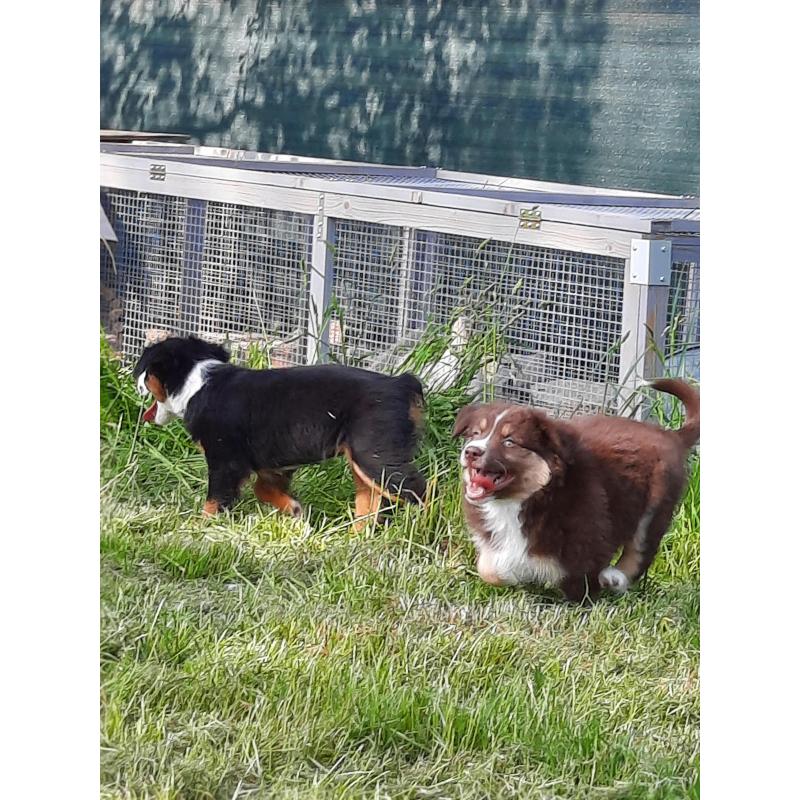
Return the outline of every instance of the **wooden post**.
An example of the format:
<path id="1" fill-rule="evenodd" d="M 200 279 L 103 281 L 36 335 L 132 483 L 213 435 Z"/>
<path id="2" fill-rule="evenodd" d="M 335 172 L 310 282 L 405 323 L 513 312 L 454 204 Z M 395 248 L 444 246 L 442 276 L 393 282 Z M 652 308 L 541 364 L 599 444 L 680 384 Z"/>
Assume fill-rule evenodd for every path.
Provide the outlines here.
<path id="1" fill-rule="evenodd" d="M 619 411 L 629 411 L 630 404 L 636 405 L 633 395 L 642 384 L 660 374 L 665 342 L 665 332 L 669 299 L 672 257 L 670 240 L 633 239 L 631 243 L 631 257 L 626 259 L 623 304 L 622 338 L 619 379 L 620 388 Z M 635 416 L 642 416 L 644 410 L 640 403 Z"/>
<path id="2" fill-rule="evenodd" d="M 330 302 L 333 284 L 333 264 L 335 241 L 335 225 L 333 219 L 325 214 L 325 195 L 320 193 L 317 213 L 314 217 L 314 230 L 312 242 L 309 289 L 309 306 L 307 336 L 307 363 L 312 364 L 327 361 L 329 342 L 329 322 L 326 317 Z"/>

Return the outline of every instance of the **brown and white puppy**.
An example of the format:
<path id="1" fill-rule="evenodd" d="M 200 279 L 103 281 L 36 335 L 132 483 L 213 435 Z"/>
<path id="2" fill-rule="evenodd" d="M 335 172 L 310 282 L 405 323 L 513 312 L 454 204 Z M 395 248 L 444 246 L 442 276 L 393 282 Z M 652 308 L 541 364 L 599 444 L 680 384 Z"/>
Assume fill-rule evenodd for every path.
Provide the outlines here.
<path id="1" fill-rule="evenodd" d="M 668 431 L 654 425 L 616 417 L 588 416 L 566 421 L 555 420 L 532 408 L 504 403 L 474 405 L 463 408 L 456 419 L 454 435 L 466 438 L 460 457 L 464 482 L 463 507 L 478 554 L 477 568 L 482 580 L 495 585 L 546 583 L 560 587 L 568 599 L 578 601 L 595 595 L 602 587 L 622 593 L 648 570 L 686 484 L 686 456 L 699 437 L 699 393 L 685 382 L 675 379 L 653 381 L 651 387 L 678 397 L 686 407 L 686 422 L 680 430 Z M 620 546 L 624 551 L 614 567 L 609 563 Z"/>

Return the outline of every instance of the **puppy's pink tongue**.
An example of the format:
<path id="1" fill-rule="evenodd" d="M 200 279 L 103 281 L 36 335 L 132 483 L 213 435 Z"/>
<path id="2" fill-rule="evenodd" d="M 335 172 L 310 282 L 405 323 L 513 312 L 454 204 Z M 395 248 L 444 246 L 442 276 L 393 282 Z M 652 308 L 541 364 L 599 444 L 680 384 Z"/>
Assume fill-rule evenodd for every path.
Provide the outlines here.
<path id="1" fill-rule="evenodd" d="M 156 400 L 144 413 L 142 417 L 142 422 L 154 422 L 156 416 L 158 404 Z"/>
<path id="2" fill-rule="evenodd" d="M 477 473 L 473 473 L 471 477 L 471 482 L 473 486 L 480 487 L 486 490 L 492 490 L 495 484 L 493 476 Z"/>

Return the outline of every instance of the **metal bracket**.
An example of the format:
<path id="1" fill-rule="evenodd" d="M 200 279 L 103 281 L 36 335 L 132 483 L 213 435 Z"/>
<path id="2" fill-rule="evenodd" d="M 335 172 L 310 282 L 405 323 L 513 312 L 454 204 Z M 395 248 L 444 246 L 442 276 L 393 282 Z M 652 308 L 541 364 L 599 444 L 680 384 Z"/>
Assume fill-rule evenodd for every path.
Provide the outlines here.
<path id="1" fill-rule="evenodd" d="M 638 239 L 631 242 L 630 275 L 630 281 L 634 284 L 656 286 L 669 286 L 671 281 L 672 255 L 672 242 L 667 240 L 650 240 Z"/>
<path id="2" fill-rule="evenodd" d="M 519 228 L 528 229 L 536 230 L 540 229 L 542 216 L 540 208 L 537 205 L 529 209 L 520 209 L 519 214 Z"/>
<path id="3" fill-rule="evenodd" d="M 159 164 L 151 163 L 149 173 L 150 180 L 164 182 L 166 178 L 166 164 Z"/>
<path id="4" fill-rule="evenodd" d="M 318 241 L 323 241 L 325 237 L 324 230 L 324 222 L 325 218 L 324 214 L 325 206 L 325 197 L 324 193 L 320 193 L 318 196 L 317 214 L 315 215 L 316 223 L 316 227 L 315 236 Z"/>

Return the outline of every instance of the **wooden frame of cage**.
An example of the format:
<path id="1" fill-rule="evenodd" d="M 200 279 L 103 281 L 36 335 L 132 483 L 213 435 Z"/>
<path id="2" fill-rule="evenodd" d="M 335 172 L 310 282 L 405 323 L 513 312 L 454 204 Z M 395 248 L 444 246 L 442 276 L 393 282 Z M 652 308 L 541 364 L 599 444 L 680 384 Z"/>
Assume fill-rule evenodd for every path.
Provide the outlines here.
<path id="1" fill-rule="evenodd" d="M 324 314 L 329 302 L 333 278 L 332 240 L 334 218 L 399 226 L 407 237 L 412 230 L 461 235 L 624 259 L 625 265 L 619 383 L 623 398 L 661 370 L 656 351 L 663 351 L 672 262 L 699 261 L 700 242 L 697 198 L 567 185 L 416 167 L 397 167 L 172 144 L 102 145 L 100 186 L 306 214 L 313 217 L 307 359 L 310 363 L 325 355 L 328 340 Z M 408 179 L 410 186 L 352 181 L 352 175 Z M 665 209 L 660 216 L 651 219 L 636 213 L 638 209 Z M 438 179 L 447 185 L 426 185 L 429 179 Z"/>

